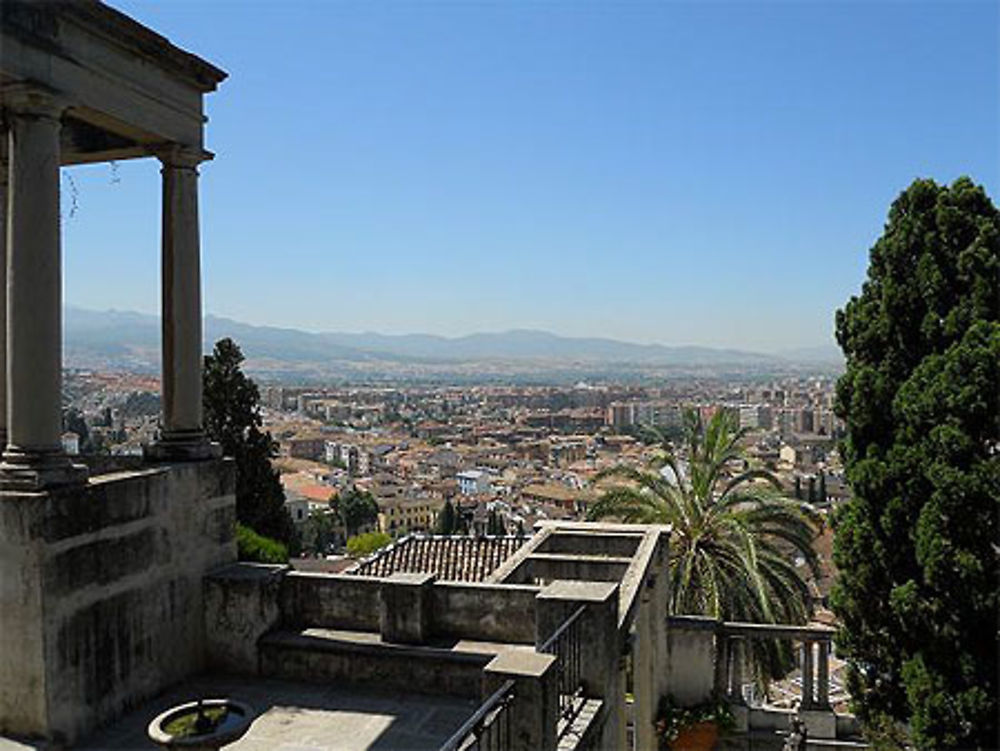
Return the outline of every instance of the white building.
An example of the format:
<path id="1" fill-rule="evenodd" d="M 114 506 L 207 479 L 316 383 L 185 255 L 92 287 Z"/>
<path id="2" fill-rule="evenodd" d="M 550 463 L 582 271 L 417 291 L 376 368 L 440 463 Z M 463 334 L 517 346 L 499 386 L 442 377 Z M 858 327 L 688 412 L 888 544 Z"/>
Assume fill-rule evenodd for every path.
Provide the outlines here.
<path id="1" fill-rule="evenodd" d="M 464 495 L 473 495 L 486 493 L 490 493 L 490 478 L 488 474 L 480 470 L 467 470 L 456 474 L 460 493 Z"/>

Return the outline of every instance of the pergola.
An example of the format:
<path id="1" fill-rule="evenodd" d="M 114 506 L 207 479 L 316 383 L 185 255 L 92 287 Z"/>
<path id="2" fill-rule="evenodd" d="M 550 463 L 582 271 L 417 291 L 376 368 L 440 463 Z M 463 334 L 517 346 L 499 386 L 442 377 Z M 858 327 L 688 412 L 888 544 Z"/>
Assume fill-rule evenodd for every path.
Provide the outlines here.
<path id="1" fill-rule="evenodd" d="M 86 470 L 63 453 L 61 442 L 61 312 L 60 166 L 155 156 L 162 164 L 162 416 L 157 441 L 145 449 L 148 457 L 161 462 L 210 458 L 217 450 L 203 435 L 201 382 L 202 326 L 197 166 L 213 156 L 203 148 L 203 95 L 213 91 L 227 74 L 97 0 L 54 2 L 7 0 L 0 4 L 0 143 L 0 219 L 5 230 L 0 236 L 0 381 L 0 444 L 4 446 L 0 488 L 33 490 L 86 481 Z"/>

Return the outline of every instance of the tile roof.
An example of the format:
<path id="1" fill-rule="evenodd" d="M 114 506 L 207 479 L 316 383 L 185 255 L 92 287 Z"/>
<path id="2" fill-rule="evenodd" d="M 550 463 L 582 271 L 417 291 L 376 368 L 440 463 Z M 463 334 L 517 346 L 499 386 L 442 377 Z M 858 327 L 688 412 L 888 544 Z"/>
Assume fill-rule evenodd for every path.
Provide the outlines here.
<path id="1" fill-rule="evenodd" d="M 437 574 L 440 580 L 459 581 L 483 581 L 502 563 L 530 538 L 513 536 L 470 537 L 460 536 L 436 536 L 412 535 L 402 539 L 362 561 L 346 573 L 366 576 L 385 577 L 397 572 Z"/>

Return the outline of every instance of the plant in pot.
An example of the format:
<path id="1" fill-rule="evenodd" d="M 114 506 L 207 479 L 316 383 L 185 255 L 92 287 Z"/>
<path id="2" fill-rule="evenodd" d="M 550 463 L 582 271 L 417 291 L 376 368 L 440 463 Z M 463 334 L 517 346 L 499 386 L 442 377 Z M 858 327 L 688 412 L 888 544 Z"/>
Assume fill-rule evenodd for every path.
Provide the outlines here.
<path id="1" fill-rule="evenodd" d="M 655 729 L 659 748 L 664 751 L 712 751 L 720 737 L 731 731 L 735 723 L 732 712 L 728 704 L 723 698 L 716 696 L 694 706 L 680 706 L 673 697 L 669 695 L 661 698 L 658 708 Z"/>

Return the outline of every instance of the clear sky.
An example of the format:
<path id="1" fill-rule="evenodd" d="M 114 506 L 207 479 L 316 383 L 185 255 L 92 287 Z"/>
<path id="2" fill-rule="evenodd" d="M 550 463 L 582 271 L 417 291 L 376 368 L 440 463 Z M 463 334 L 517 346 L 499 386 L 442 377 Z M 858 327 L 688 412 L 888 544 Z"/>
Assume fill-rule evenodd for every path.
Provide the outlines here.
<path id="1" fill-rule="evenodd" d="M 891 200 L 918 175 L 948 182 L 968 173 L 1000 201 L 1000 4 L 993 2 L 698 2 L 260 2 L 112 0 L 111 4 L 231 73 L 208 102 L 207 146 L 218 156 L 201 170 L 202 241 L 206 311 L 252 323 L 322 330 L 438 333 L 448 335 L 521 328 L 653 342 L 774 350 L 831 343 L 834 312 L 858 289 Z M 63 179 L 66 301 L 72 305 L 157 312 L 159 292 L 159 164 L 149 159 L 69 169 Z"/>

